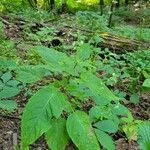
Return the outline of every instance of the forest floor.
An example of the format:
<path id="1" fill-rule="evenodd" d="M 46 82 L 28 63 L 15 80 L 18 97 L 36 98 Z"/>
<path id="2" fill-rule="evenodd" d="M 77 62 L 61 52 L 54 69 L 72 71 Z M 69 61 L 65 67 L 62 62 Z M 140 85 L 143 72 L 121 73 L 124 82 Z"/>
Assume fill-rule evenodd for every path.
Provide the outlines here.
<path id="1" fill-rule="evenodd" d="M 1 55 L 4 55 L 9 58 L 21 59 L 25 62 L 30 63 L 36 63 L 35 58 L 31 55 L 28 54 L 28 49 L 30 49 L 35 45 L 41 43 L 48 47 L 62 47 L 66 48 L 67 54 L 75 52 L 73 50 L 74 41 L 76 41 L 79 35 L 81 36 L 79 40 L 88 40 L 83 36 L 90 36 L 91 33 L 88 33 L 83 26 L 78 25 L 73 21 L 75 16 L 71 15 L 61 15 L 61 17 L 57 19 L 53 17 L 49 19 L 41 19 L 40 21 L 36 20 L 28 19 L 24 19 L 20 16 L 12 16 L 1 14 L 1 20 L 4 24 L 4 29 L 6 41 L 13 42 L 13 46 L 8 47 L 6 51 L 0 52 Z M 18 95 L 12 98 L 17 102 L 18 108 L 13 112 L 8 112 L 0 109 L 0 150 L 14 150 L 14 145 L 18 145 L 20 142 L 20 132 L 21 116 L 24 108 L 28 100 L 31 95 L 26 95 L 26 90 L 22 90 Z M 132 113 L 135 119 L 146 120 L 150 119 L 150 92 L 144 92 L 138 91 L 139 95 L 140 102 L 137 104 L 130 103 L 128 100 L 128 94 L 130 97 L 131 93 L 127 94 L 126 99 L 127 99 L 124 103 Z M 113 136 L 114 141 L 115 139 L 116 150 L 139 150 L 137 142 L 133 140 L 129 141 L 127 139 L 123 133 L 118 133 Z M 42 137 L 40 139 L 30 146 L 32 150 L 47 150 L 48 148 Z M 38 35 L 36 33 L 42 28 L 48 28 L 50 27 L 52 31 L 48 37 L 43 36 L 44 32 Z M 40 82 L 36 86 L 31 85 L 27 87 L 32 90 L 32 92 L 36 91 L 37 86 L 38 88 L 44 83 Z M 65 150 L 74 150 L 77 148 L 71 143 Z M 112 49 L 114 54 L 116 49 Z M 128 39 L 133 38 L 129 36 Z M 139 39 L 143 42 L 145 40 Z M 128 20 L 130 24 L 132 23 Z M 106 31 L 101 31 L 104 32 L 106 33 Z M 121 33 L 117 35 L 121 35 Z M 125 91 L 124 89 L 121 90 Z"/>

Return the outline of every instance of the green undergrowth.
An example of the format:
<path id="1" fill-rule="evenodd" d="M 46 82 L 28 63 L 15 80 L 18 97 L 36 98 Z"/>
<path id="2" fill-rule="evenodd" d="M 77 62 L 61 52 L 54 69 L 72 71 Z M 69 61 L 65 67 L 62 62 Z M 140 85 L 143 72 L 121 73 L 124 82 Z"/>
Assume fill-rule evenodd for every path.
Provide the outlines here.
<path id="1" fill-rule="evenodd" d="M 23 96 L 28 97 L 28 101 L 25 107 L 21 120 L 21 149 L 26 150 L 39 138 L 43 135 L 49 148 L 53 150 L 58 150 L 63 149 L 72 141 L 77 148 L 81 150 L 98 150 L 102 147 L 108 150 L 115 150 L 115 141 L 112 136 L 122 132 L 128 140 L 138 140 L 140 147 L 144 150 L 148 150 L 150 137 L 144 133 L 149 132 L 149 121 L 145 121 L 142 117 L 139 121 L 133 116 L 130 110 L 126 107 L 126 103 L 135 105 L 143 102 L 140 95 L 143 91 L 150 91 L 150 50 L 141 48 L 131 52 L 122 51 L 119 55 L 110 49 L 98 46 L 103 40 L 99 33 L 109 33 L 143 41 L 149 41 L 150 38 L 149 29 L 142 26 L 138 28 L 130 25 L 123 26 L 118 24 L 111 28 L 107 28 L 108 20 L 108 16 L 101 16 L 97 13 L 90 11 L 79 11 L 76 15 L 69 18 L 69 14 L 65 19 L 59 18 L 50 14 L 53 23 L 49 22 L 44 24 L 44 21 L 48 19 L 50 15 L 39 12 L 35 15 L 35 20 L 30 20 L 34 13 L 30 15 L 26 14 L 23 16 L 30 23 L 25 25 L 20 39 L 9 39 L 4 33 L 5 29 L 2 23 L 0 25 L 0 33 L 1 41 L 0 50 L 0 108 L 15 111 L 17 106 L 15 102 L 16 96 L 22 93 Z M 40 28 L 37 24 L 38 19 L 42 25 Z M 72 26 L 66 29 L 65 25 Z"/>
<path id="2" fill-rule="evenodd" d="M 141 26 L 145 27 L 149 26 L 150 18 L 149 14 L 150 12 L 149 6 L 145 7 L 147 6 L 141 6 L 145 8 L 138 8 L 136 12 L 136 8 L 134 7 L 125 8 L 123 7 L 118 9 L 114 11 L 114 24 L 117 24 L 119 21 L 119 23 L 128 24 L 135 26 L 143 25 Z"/>
<path id="3" fill-rule="evenodd" d="M 128 37 L 132 39 L 136 39 L 145 41 L 149 41 L 150 37 L 150 29 L 148 28 L 142 28 L 142 26 L 140 27 L 134 27 L 130 25 L 124 26 L 125 25 L 120 25 L 122 26 L 114 27 L 113 32 L 114 33 L 118 35 Z"/>

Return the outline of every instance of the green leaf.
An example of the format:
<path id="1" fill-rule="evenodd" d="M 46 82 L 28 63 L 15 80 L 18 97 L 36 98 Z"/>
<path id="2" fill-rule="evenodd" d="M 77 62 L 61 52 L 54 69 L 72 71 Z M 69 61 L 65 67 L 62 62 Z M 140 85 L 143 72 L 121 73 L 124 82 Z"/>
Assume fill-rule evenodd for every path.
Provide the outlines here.
<path id="1" fill-rule="evenodd" d="M 87 114 L 81 111 L 77 111 L 75 112 L 68 117 L 67 122 L 67 130 L 70 137 L 74 143 L 79 149 L 80 150 L 98 150 L 100 149 L 99 146 L 98 142 L 92 128 L 89 118 Z"/>
<path id="2" fill-rule="evenodd" d="M 119 120 L 117 116 L 112 110 L 111 105 L 107 106 L 95 106 L 90 109 L 89 114 L 90 118 L 92 122 L 97 122 L 97 120 L 101 120 L 105 119 L 112 120 L 117 124 L 119 124 Z"/>
<path id="3" fill-rule="evenodd" d="M 19 95 L 20 89 L 15 87 L 10 87 L 7 86 L 3 87 L 3 88 L 0 92 L 0 99 L 5 98 L 9 98 L 17 95 L 18 93 Z"/>
<path id="4" fill-rule="evenodd" d="M 130 123 L 126 124 L 125 123 L 122 127 L 122 129 L 126 135 L 126 137 L 129 138 L 127 139 L 131 141 L 132 140 L 137 141 L 137 134 L 138 128 L 141 123 L 142 123 L 144 122 L 140 120 L 136 120 Z"/>
<path id="5" fill-rule="evenodd" d="M 141 123 L 138 130 L 138 143 L 141 149 L 142 150 L 150 150 L 150 121 L 146 121 L 142 123 Z"/>
<path id="6" fill-rule="evenodd" d="M 101 79 L 89 72 L 82 74 L 81 76 L 81 80 L 78 82 L 84 84 L 84 86 L 86 87 L 85 89 L 85 93 L 86 91 L 86 90 L 91 93 L 91 95 L 95 101 L 97 103 L 95 104 L 101 105 L 105 105 L 109 103 L 110 101 L 114 100 L 118 100 L 118 96 L 117 98 L 105 85 L 102 81 Z M 88 88 L 89 90 L 86 89 Z"/>
<path id="7" fill-rule="evenodd" d="M 52 116 L 55 116 L 57 118 L 61 115 L 62 111 L 69 105 L 66 100 L 66 97 L 60 92 L 57 89 L 50 85 L 51 86 L 47 86 L 41 89 L 34 95 L 30 98 L 28 103 L 24 111 L 22 118 L 22 136 L 21 134 L 22 139 L 22 143 L 25 147 L 32 143 L 38 138 L 45 132 L 49 130 L 51 124 L 51 120 Z"/>
<path id="8" fill-rule="evenodd" d="M 5 68 L 3 69 L 7 68 L 11 68 L 10 69 L 18 67 L 17 66 L 17 65 L 15 61 L 6 59 L 7 58 L 0 57 L 0 69 Z"/>
<path id="9" fill-rule="evenodd" d="M 118 123 L 115 122 L 111 120 L 103 120 L 101 121 L 100 121 L 94 124 L 94 126 L 103 131 L 110 133 L 116 133 L 118 129 Z"/>
<path id="10" fill-rule="evenodd" d="M 27 67 L 23 67 L 21 68 L 16 70 L 17 76 L 16 74 L 16 79 L 23 82 L 24 83 L 32 83 L 42 79 L 44 76 L 46 72 L 46 70 L 37 66 L 25 66 Z"/>
<path id="11" fill-rule="evenodd" d="M 74 62 L 71 57 L 69 57 L 64 53 L 57 51 L 53 49 L 50 49 L 46 47 L 42 46 L 38 46 L 37 45 L 36 50 L 38 53 L 49 66 L 51 71 L 57 72 L 59 73 L 66 72 L 70 74 L 74 74 L 75 73 L 74 68 L 75 65 Z"/>
<path id="12" fill-rule="evenodd" d="M 131 113 L 128 109 L 128 108 L 123 105 L 119 103 L 117 104 L 112 105 L 111 109 L 113 113 L 121 117 L 120 121 L 122 121 L 128 123 L 132 122 L 133 121 L 133 117 Z"/>
<path id="13" fill-rule="evenodd" d="M 5 85 L 0 79 L 0 92 L 2 90 Z"/>
<path id="14" fill-rule="evenodd" d="M 57 119 L 53 120 L 52 121 L 51 126 L 49 130 L 45 133 L 46 139 L 48 145 L 51 150 L 65 150 L 65 148 L 67 144 L 69 139 L 68 134 L 66 128 L 66 120 L 62 118 Z"/>
<path id="15" fill-rule="evenodd" d="M 0 107 L 1 109 L 5 109 L 11 111 L 17 108 L 17 103 L 13 100 L 0 100 Z"/>
<path id="16" fill-rule="evenodd" d="M 77 50 L 76 56 L 80 61 L 84 61 L 84 60 L 88 59 L 93 51 L 93 47 L 89 44 L 88 43 L 84 43 L 78 47 Z"/>
<path id="17" fill-rule="evenodd" d="M 135 104 L 139 103 L 139 95 L 137 93 L 133 93 L 135 94 L 132 94 L 130 98 L 130 102 L 134 103 Z"/>
<path id="18" fill-rule="evenodd" d="M 142 86 L 145 87 L 150 88 L 150 79 L 146 79 L 143 84 Z"/>
<path id="19" fill-rule="evenodd" d="M 144 77 L 147 79 L 150 79 L 150 74 L 145 70 L 142 71 Z M 150 66 L 150 65 L 149 64 L 149 66 Z M 149 70 L 149 69 L 148 68 L 148 70 Z"/>
<path id="20" fill-rule="evenodd" d="M 7 82 L 12 78 L 12 74 L 9 72 L 7 72 L 1 76 L 1 78 L 5 84 Z"/>
<path id="21" fill-rule="evenodd" d="M 115 146 L 113 141 L 111 137 L 109 135 L 102 131 L 97 129 L 95 129 L 95 132 L 98 139 L 100 143 L 105 149 L 110 150 L 115 150 Z"/>
<path id="22" fill-rule="evenodd" d="M 104 112 L 101 110 L 102 109 L 97 106 L 95 106 L 91 108 L 89 112 L 89 115 L 92 122 L 96 121 L 101 117 L 103 117 Z"/>
<path id="23" fill-rule="evenodd" d="M 84 72 L 86 73 L 82 73 L 80 78 L 78 79 L 76 79 L 70 82 L 71 84 L 69 85 L 73 86 L 74 89 L 70 92 L 76 96 L 77 96 L 79 92 L 80 93 L 85 97 L 89 97 L 89 96 L 93 98 L 93 99 L 96 103 L 98 105 L 105 105 L 109 103 L 110 101 L 114 100 L 118 100 L 119 98 L 114 95 L 105 85 L 102 81 L 101 79 L 94 75 L 90 72 Z"/>
<path id="24" fill-rule="evenodd" d="M 17 87 L 20 82 L 16 80 L 10 80 L 7 82 L 7 86 Z"/>

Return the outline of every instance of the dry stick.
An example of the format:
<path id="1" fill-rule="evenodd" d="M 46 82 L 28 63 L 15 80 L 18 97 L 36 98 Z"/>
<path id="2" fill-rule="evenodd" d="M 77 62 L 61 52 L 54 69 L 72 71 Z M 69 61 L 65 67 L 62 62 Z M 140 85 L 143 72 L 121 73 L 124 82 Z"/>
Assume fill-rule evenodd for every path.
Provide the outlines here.
<path id="1" fill-rule="evenodd" d="M 0 18 L 0 19 L 5 25 L 10 26 L 16 28 L 18 28 L 18 26 L 11 23 L 1 17 Z"/>
<path id="2" fill-rule="evenodd" d="M 0 19 L 4 24 L 10 26 L 8 25 L 12 25 L 10 23 L 1 17 L 0 18 Z"/>
<path id="3" fill-rule="evenodd" d="M 20 120 L 22 119 L 18 116 L 14 116 L 2 114 L 0 114 L 0 117 L 8 119 L 15 119 Z"/>
<path id="4" fill-rule="evenodd" d="M 1 15 L 0 17 L 4 18 L 5 20 L 5 18 L 9 20 L 18 21 L 19 21 L 28 22 L 26 23 L 30 22 L 30 20 L 26 18 L 18 16 L 6 16 L 8 15 L 4 16 L 6 15 Z"/>
<path id="5" fill-rule="evenodd" d="M 13 133 L 13 145 L 14 149 L 18 144 L 17 139 L 17 133 Z"/>

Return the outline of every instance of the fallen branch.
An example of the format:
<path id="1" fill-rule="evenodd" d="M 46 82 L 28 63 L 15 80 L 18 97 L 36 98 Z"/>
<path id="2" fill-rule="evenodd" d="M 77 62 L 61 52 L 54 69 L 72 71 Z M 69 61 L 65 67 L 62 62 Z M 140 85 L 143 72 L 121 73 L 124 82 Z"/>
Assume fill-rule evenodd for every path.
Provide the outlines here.
<path id="1" fill-rule="evenodd" d="M 18 28 L 18 26 L 12 23 L 11 23 L 5 19 L 1 17 L 0 16 L 0 21 L 3 21 L 1 22 L 7 26 L 15 28 L 19 29 Z"/>
<path id="2" fill-rule="evenodd" d="M 15 119 L 20 120 L 22 119 L 18 116 L 15 116 L 3 114 L 0 114 L 0 118 L 11 119 Z"/>
<path id="3" fill-rule="evenodd" d="M 112 35 L 108 33 L 103 33 L 105 34 L 100 34 L 101 38 L 102 36 L 103 42 L 98 44 L 99 46 L 103 46 L 111 49 L 118 52 L 126 51 L 130 51 L 137 50 L 141 47 L 146 49 L 150 48 L 150 42 L 143 41 L 132 39 L 130 39 L 126 37 L 114 35 Z"/>
<path id="4" fill-rule="evenodd" d="M 150 48 L 150 42 L 142 41 L 134 39 L 131 39 L 127 37 L 115 35 L 108 33 L 99 33 L 99 35 L 103 40 L 102 42 L 97 45 L 100 47 L 105 47 L 111 49 L 109 50 L 113 50 L 119 52 L 129 51 L 138 50 L 139 47 L 141 47 L 145 49 L 146 49 Z M 95 31 L 79 28 L 80 27 L 65 26 L 66 28 L 70 28 L 78 30 L 85 32 L 91 33 L 95 34 Z"/>

